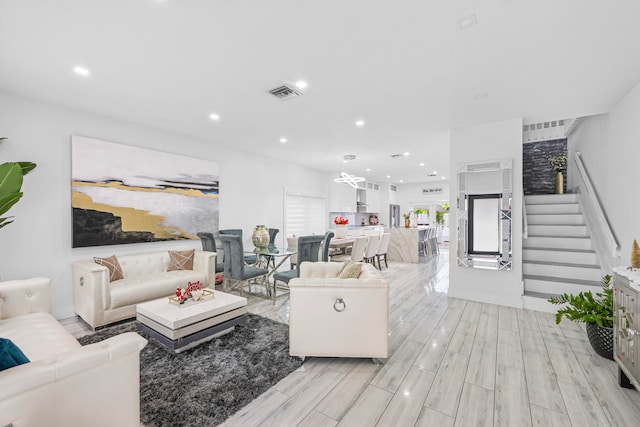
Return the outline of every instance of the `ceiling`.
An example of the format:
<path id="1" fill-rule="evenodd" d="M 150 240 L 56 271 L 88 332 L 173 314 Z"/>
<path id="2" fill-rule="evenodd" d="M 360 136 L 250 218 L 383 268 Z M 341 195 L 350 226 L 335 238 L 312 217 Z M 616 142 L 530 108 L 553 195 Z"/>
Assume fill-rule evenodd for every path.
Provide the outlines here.
<path id="1" fill-rule="evenodd" d="M 640 80 L 640 57 L 638 53 L 640 2 L 633 0 L 607 2 L 600 0 L 477 0 L 455 1 L 433 0 L 326 0 L 320 1 L 286 0 L 0 0 L 0 90 L 198 138 L 205 144 L 222 144 L 331 172 L 345 171 L 378 182 L 424 182 L 448 179 L 450 129 L 518 117 L 537 121 L 582 116 L 605 112 Z M 267 93 L 271 88 L 301 80 L 309 84 L 301 96 L 283 101 Z M 77 64 L 90 69 L 90 76 L 82 77 L 72 71 Z M 345 154 L 357 155 L 355 160 L 343 165 Z M 214 111 L 221 117 L 215 122 L 208 117 Z M 411 155 L 394 159 L 389 156 L 407 152 Z M 366 122 L 361 128 L 354 123 L 360 119 Z M 426 176 L 437 169 L 437 177 Z"/>

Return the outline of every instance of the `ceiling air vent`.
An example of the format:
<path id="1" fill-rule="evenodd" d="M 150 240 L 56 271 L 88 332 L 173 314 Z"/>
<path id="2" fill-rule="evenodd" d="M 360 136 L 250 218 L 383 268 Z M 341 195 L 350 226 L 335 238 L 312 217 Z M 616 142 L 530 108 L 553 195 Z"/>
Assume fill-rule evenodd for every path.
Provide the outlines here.
<path id="1" fill-rule="evenodd" d="M 275 88 L 268 92 L 281 100 L 285 100 L 302 95 L 303 94 L 292 87 L 286 84 Z"/>
<path id="2" fill-rule="evenodd" d="M 402 154 L 394 154 L 389 157 L 393 158 L 402 158 L 405 156 Z"/>

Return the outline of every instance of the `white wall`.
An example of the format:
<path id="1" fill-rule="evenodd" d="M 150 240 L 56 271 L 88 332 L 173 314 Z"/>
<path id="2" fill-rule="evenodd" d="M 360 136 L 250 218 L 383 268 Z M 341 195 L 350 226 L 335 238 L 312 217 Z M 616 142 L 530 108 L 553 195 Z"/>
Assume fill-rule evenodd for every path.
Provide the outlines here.
<path id="1" fill-rule="evenodd" d="M 467 127 L 455 130 L 451 132 L 451 163 L 450 172 L 452 189 L 458 188 L 457 170 L 460 164 L 497 160 L 509 158 L 513 160 L 512 240 L 513 265 L 511 271 L 498 271 L 458 267 L 456 258 L 457 248 L 457 194 L 453 190 L 451 196 L 451 243 L 449 296 L 459 298 L 522 308 L 523 285 L 522 280 L 522 118 L 504 121 Z"/>
<path id="2" fill-rule="evenodd" d="M 71 262 L 76 259 L 177 248 L 201 248 L 199 241 L 163 242 L 71 249 L 70 165 L 70 135 L 76 134 L 113 142 L 143 147 L 216 161 L 220 167 L 220 228 L 243 228 L 247 242 L 255 225 L 262 224 L 281 229 L 279 240 L 283 238 L 284 189 L 322 195 L 328 195 L 328 174 L 225 147 L 213 141 L 203 141 L 163 131 L 38 102 L 0 92 L 0 134 L 9 138 L 0 147 L 0 161 L 34 161 L 38 167 L 25 177 L 22 200 L 10 211 L 16 221 L 0 230 L 0 274 L 3 280 L 42 276 L 50 277 L 53 281 L 53 313 L 58 318 L 73 316 L 73 300 Z"/>
<path id="3" fill-rule="evenodd" d="M 640 147 L 640 82 L 612 108 L 609 114 L 586 118 L 571 135 L 569 141 L 574 150 L 581 152 L 584 164 L 618 242 L 621 247 L 621 264 L 625 266 L 630 265 L 631 246 L 634 239 L 640 240 L 640 222 L 638 218 L 640 211 L 640 199 L 638 195 Z M 572 182 L 571 173 L 568 182 Z"/>

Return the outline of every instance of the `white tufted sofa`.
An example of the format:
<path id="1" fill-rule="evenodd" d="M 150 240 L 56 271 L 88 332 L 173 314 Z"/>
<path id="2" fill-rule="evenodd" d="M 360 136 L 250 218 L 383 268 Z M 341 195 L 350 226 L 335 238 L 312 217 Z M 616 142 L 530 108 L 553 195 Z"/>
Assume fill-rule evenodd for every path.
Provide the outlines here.
<path id="1" fill-rule="evenodd" d="M 10 339 L 22 350 L 30 362 L 0 372 L 0 426 L 12 425 L 18 427 L 63 426 L 67 427 L 138 426 L 140 409 L 139 384 L 139 354 L 147 341 L 135 333 L 126 333 L 95 344 L 82 346 L 50 315 L 50 280 L 45 278 L 0 282 L 0 336 Z"/>
<path id="2" fill-rule="evenodd" d="M 174 294 L 177 287 L 186 288 L 188 282 L 199 281 L 206 287 L 214 283 L 215 275 L 216 253 L 196 250 L 194 255 L 193 270 L 166 271 L 169 264 L 169 255 L 167 251 L 140 254 L 122 255 L 117 257 L 123 271 L 124 279 L 109 282 L 109 269 L 90 260 L 73 261 L 74 301 L 76 313 L 93 328 L 136 316 L 136 304 Z"/>
<path id="3" fill-rule="evenodd" d="M 362 272 L 357 279 L 338 279 L 338 274 L 343 264 L 334 262 L 305 262 L 300 265 L 300 277 L 290 280 L 290 313 L 289 320 L 290 342 L 290 352 L 291 356 L 355 357 L 388 358 L 388 337 L 389 295 L 388 284 L 371 264 L 362 264 Z"/>

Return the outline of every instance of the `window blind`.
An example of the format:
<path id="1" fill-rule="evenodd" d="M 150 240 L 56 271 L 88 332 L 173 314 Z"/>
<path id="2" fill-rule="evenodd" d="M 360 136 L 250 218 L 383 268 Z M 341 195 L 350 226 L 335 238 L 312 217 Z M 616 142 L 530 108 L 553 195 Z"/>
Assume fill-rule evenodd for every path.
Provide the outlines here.
<path id="1" fill-rule="evenodd" d="M 286 233 L 288 236 L 293 235 L 297 236 L 317 234 L 324 234 L 325 230 L 325 198 L 316 196 L 296 195 L 287 194 L 286 201 Z"/>

